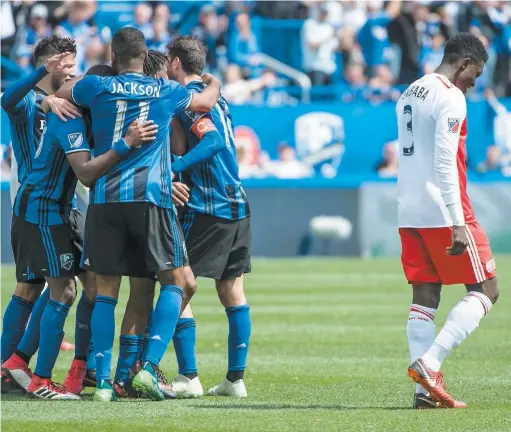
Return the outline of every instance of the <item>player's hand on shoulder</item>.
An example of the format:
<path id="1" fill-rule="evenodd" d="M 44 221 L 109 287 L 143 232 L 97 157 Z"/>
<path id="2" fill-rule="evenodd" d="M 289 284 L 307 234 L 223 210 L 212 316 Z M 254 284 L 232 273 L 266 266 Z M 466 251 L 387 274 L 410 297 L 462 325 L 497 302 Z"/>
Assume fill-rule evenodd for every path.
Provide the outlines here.
<path id="1" fill-rule="evenodd" d="M 189 199 L 189 189 L 187 185 L 183 183 L 179 182 L 174 182 L 173 180 L 172 185 L 172 200 L 175 206 L 183 206 L 187 204 Z"/>
<path id="2" fill-rule="evenodd" d="M 50 110 L 58 116 L 62 121 L 66 122 L 68 118 L 75 119 L 82 116 L 79 108 L 72 103 L 65 99 L 59 98 L 53 95 L 45 97 L 45 100 Z M 43 107 L 44 110 L 44 104 Z"/>
<path id="3" fill-rule="evenodd" d="M 208 73 L 205 73 L 202 77 L 203 82 L 207 85 L 211 85 L 213 83 L 220 85 L 220 80 L 214 76 Z"/>
<path id="4" fill-rule="evenodd" d="M 453 256 L 460 255 L 464 253 L 468 245 L 468 238 L 465 225 L 461 226 L 453 226 L 452 231 L 452 241 L 451 246 L 446 249 L 446 253 Z"/>
<path id="5" fill-rule="evenodd" d="M 153 120 L 143 122 L 139 122 L 136 119 L 129 127 L 124 137 L 125 142 L 132 148 L 136 148 L 148 143 L 152 142 L 156 137 L 158 130 L 158 125 L 154 124 Z"/>
<path id="6" fill-rule="evenodd" d="M 62 60 L 73 53 L 69 52 L 65 52 L 60 54 L 55 55 L 49 58 L 45 61 L 44 65 L 48 73 L 59 71 L 73 66 L 73 62 L 65 62 Z"/>

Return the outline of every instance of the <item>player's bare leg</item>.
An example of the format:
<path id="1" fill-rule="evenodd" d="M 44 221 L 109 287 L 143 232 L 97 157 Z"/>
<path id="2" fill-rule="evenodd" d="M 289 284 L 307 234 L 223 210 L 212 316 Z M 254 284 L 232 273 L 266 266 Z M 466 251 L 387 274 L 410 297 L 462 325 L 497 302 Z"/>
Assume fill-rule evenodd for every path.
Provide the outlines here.
<path id="1" fill-rule="evenodd" d="M 133 385 L 136 390 L 143 392 L 147 392 L 151 399 L 156 400 L 163 400 L 165 395 L 159 387 L 158 378 L 159 364 L 173 336 L 176 324 L 179 318 L 185 281 L 183 266 L 175 269 L 164 270 L 157 273 L 158 279 L 161 285 L 160 293 L 152 317 L 150 337 L 145 351 L 142 358 L 142 370 L 133 378 Z"/>
<path id="2" fill-rule="evenodd" d="M 229 323 L 228 350 L 228 371 L 225 379 L 219 384 L 208 390 L 208 395 L 219 396 L 247 397 L 247 393 L 243 378 L 248 351 L 251 329 L 249 309 L 243 287 L 243 275 L 232 279 L 222 280 L 216 281 L 216 287 L 218 296 L 220 301 L 225 308 Z"/>
<path id="3" fill-rule="evenodd" d="M 64 381 L 64 385 L 68 391 L 74 394 L 80 394 L 84 387 L 84 380 L 87 374 L 87 356 L 92 337 L 91 332 L 91 319 L 95 302 L 95 298 L 97 293 L 96 276 L 93 272 L 88 271 L 78 275 L 83 289 L 81 297 L 76 310 L 75 339 L 75 356 Z"/>
<path id="4" fill-rule="evenodd" d="M 182 311 L 173 337 L 173 342 L 179 368 L 178 375 L 171 381 L 171 388 L 176 394 L 178 398 L 195 398 L 203 395 L 203 388 L 198 376 L 195 348 L 196 344 L 196 325 L 191 306 L 190 301 L 196 291 L 196 282 L 192 269 L 188 266 L 184 267 L 185 279 L 185 287 L 183 297 Z"/>
<path id="5" fill-rule="evenodd" d="M 108 276 L 96 274 L 97 290 L 96 300 L 91 321 L 92 336 L 95 354 L 96 366 L 96 390 L 93 401 L 108 402 L 114 399 L 114 395 L 112 383 L 110 375 L 113 345 L 115 332 L 115 308 L 117 304 L 121 281 L 121 276 Z"/>
<path id="6" fill-rule="evenodd" d="M 423 283 L 425 284 L 412 285 L 413 291 L 413 296 L 407 324 L 407 334 L 410 358 L 410 365 L 414 362 L 422 355 L 426 352 L 433 343 L 436 335 L 436 328 L 434 323 L 434 319 L 440 300 L 441 288 L 441 284 L 433 283 Z M 438 404 L 431 397 L 428 391 L 419 384 L 417 384 L 414 398 L 413 407 L 419 409 L 436 408 Z"/>
<path id="7" fill-rule="evenodd" d="M 424 386 L 443 406 L 451 408 L 461 408 L 466 407 L 466 403 L 457 401 L 445 390 L 440 370 L 442 363 L 449 353 L 463 342 L 479 325 L 480 320 L 489 312 L 499 295 L 496 277 L 481 283 L 467 286 L 467 295 L 457 303 L 450 313 L 444 326 L 427 352 L 409 367 L 409 376 Z"/>
<path id="8" fill-rule="evenodd" d="M 152 310 L 154 297 L 155 279 L 130 277 L 130 293 L 123 320 L 121 327 L 121 333 L 119 339 L 119 354 L 114 382 L 114 390 L 117 396 L 122 398 L 133 397 L 138 397 L 139 393 L 134 390 L 132 384 L 132 380 L 134 376 L 140 370 L 140 360 L 145 342 L 147 323 Z"/>

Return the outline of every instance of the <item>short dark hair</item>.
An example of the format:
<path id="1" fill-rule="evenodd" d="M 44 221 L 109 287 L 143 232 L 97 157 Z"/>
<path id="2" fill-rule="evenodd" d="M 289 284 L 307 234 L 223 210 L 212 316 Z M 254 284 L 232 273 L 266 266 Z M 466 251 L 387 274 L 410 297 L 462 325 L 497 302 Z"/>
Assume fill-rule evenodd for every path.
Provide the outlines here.
<path id="1" fill-rule="evenodd" d="M 133 59 L 137 58 L 147 51 L 147 49 L 144 34 L 138 29 L 131 27 L 124 27 L 115 33 L 112 40 L 112 51 L 115 55 L 119 63 L 125 65 L 129 63 Z"/>
<path id="2" fill-rule="evenodd" d="M 148 55 L 144 63 L 144 74 L 152 77 L 156 75 L 163 65 L 167 64 L 168 60 L 165 54 L 155 50 L 149 50 Z"/>
<path id="3" fill-rule="evenodd" d="M 87 71 L 85 75 L 87 76 L 90 75 L 94 75 L 103 77 L 110 76 L 115 76 L 116 74 L 115 69 L 112 67 L 108 65 L 97 65 L 90 67 Z"/>
<path id="4" fill-rule="evenodd" d="M 450 38 L 447 42 L 444 49 L 444 62 L 452 64 L 461 59 L 469 58 L 472 61 L 484 64 L 488 59 L 488 54 L 483 44 L 479 38 L 472 34 L 467 32 L 461 32 Z"/>
<path id="5" fill-rule="evenodd" d="M 184 71 L 189 74 L 194 74 L 201 75 L 206 64 L 206 58 L 207 50 L 201 42 L 192 36 L 178 36 L 171 41 L 167 46 L 169 56 L 171 61 L 178 56 L 182 64 Z"/>
<path id="6" fill-rule="evenodd" d="M 38 42 L 35 48 L 33 57 L 36 65 L 50 57 L 67 52 L 74 54 L 77 52 L 76 47 L 75 41 L 73 39 L 60 37 L 56 35 L 52 35 L 45 38 Z"/>

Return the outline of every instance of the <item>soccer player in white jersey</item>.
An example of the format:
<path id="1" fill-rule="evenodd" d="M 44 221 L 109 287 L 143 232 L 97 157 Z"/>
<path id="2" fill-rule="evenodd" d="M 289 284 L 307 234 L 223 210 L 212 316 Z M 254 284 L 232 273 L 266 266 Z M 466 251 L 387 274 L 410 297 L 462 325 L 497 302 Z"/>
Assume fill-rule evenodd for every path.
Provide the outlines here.
<path id="1" fill-rule="evenodd" d="M 456 400 L 446 391 L 440 370 L 443 360 L 477 328 L 482 317 L 490 311 L 498 296 L 495 264 L 486 234 L 476 220 L 466 189 L 466 159 L 467 115 L 465 94 L 481 74 L 488 57 L 486 50 L 478 38 L 468 33 L 459 33 L 447 41 L 442 62 L 436 71 L 414 82 L 402 95 L 396 106 L 400 152 L 398 174 L 398 218 L 402 249 L 402 265 L 407 279 L 413 288 L 413 298 L 408 321 L 407 332 L 411 364 L 407 373 L 417 384 L 414 408 L 440 407 L 464 408 L 467 404 Z M 440 298 L 441 286 L 452 284 L 465 284 L 468 293 L 452 309 L 443 328 L 437 336 L 434 321 Z"/>

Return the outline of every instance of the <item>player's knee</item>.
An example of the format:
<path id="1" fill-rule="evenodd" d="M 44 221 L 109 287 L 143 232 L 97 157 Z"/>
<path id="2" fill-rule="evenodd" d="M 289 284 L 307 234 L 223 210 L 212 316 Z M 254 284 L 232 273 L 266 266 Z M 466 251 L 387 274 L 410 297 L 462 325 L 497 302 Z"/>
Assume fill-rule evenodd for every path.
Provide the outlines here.
<path id="1" fill-rule="evenodd" d="M 93 272 L 86 271 L 78 276 L 82 285 L 83 290 L 85 294 L 90 301 L 94 302 L 97 294 L 97 289 L 96 276 Z"/>
<path id="2" fill-rule="evenodd" d="M 499 291 L 496 277 L 486 281 L 482 284 L 482 290 L 483 294 L 487 296 L 491 301 L 494 305 L 496 303 L 499 297 Z"/>
<path id="3" fill-rule="evenodd" d="M 69 278 L 65 278 L 55 279 L 48 280 L 49 287 L 51 292 L 51 298 L 56 300 L 67 305 L 72 305 L 77 295 L 76 284 L 74 277 Z"/>
<path id="4" fill-rule="evenodd" d="M 39 297 L 44 287 L 44 284 L 33 284 L 18 282 L 14 291 L 14 295 L 23 299 L 31 303 L 35 303 L 35 302 Z"/>
<path id="5" fill-rule="evenodd" d="M 184 290 L 185 283 L 185 279 L 183 267 L 171 270 L 166 270 L 158 272 L 157 276 L 159 281 L 161 285 L 173 285 L 178 287 Z"/>
<path id="6" fill-rule="evenodd" d="M 220 301 L 224 307 L 231 307 L 238 306 L 246 304 L 246 298 L 244 293 L 243 282 L 243 278 L 235 278 L 237 279 L 232 279 L 217 281 L 216 284 L 217 293 Z"/>
<path id="7" fill-rule="evenodd" d="M 429 284 L 413 285 L 413 297 L 412 302 L 425 307 L 437 309 L 439 305 L 440 301 L 441 293 L 441 285 L 437 284 L 427 283 Z"/>

